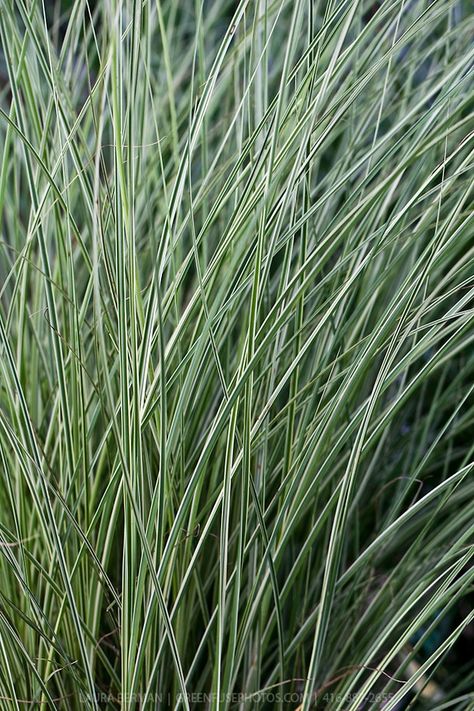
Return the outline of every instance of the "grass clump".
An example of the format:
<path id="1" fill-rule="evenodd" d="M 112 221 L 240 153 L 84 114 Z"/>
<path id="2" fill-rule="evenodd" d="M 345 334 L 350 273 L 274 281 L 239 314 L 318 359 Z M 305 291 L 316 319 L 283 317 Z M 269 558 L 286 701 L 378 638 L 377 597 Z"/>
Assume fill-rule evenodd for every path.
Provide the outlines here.
<path id="1" fill-rule="evenodd" d="M 1 74 L 0 261 L 0 707 L 6 709 L 332 709 L 474 709 L 474 667 L 466 652 L 472 640 L 473 596 L 474 251 L 472 209 L 474 17 L 466 1 L 198 0 L 107 0 L 46 3 L 42 0 L 3 0 L 0 15 Z"/>

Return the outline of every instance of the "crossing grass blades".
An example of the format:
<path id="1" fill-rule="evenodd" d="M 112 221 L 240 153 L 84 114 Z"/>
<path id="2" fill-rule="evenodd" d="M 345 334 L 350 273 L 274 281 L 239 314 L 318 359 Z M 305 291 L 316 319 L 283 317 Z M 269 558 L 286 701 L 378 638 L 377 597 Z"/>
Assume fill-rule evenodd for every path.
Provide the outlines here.
<path id="1" fill-rule="evenodd" d="M 1 710 L 281 709 L 473 711 L 474 523 L 474 375 L 473 102 L 474 16 L 470 3 L 459 0 L 99 0 L 2 0 L 0 15 L 0 704 Z"/>

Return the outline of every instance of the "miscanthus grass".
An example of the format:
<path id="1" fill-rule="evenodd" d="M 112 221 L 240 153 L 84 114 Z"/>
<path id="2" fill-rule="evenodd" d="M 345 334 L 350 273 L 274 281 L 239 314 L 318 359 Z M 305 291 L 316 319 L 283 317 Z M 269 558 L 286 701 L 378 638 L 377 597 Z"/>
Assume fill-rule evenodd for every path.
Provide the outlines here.
<path id="1" fill-rule="evenodd" d="M 0 14 L 0 707 L 4 709 L 312 709 L 474 709 L 473 627 L 474 603 L 474 358 L 473 105 L 474 13 L 463 0 L 149 0 L 1 1 Z"/>

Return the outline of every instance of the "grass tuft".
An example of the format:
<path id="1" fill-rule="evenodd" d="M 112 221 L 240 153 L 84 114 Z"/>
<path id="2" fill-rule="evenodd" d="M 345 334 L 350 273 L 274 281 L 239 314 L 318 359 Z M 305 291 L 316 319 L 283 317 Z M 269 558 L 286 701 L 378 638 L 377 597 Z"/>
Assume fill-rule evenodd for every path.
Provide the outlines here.
<path id="1" fill-rule="evenodd" d="M 465 0 L 324 0 L 55 0 L 3 0 L 0 15 L 0 709 L 168 709 L 332 711 L 474 710 L 473 620 L 474 616 L 474 367 L 473 106 L 474 14 Z"/>

